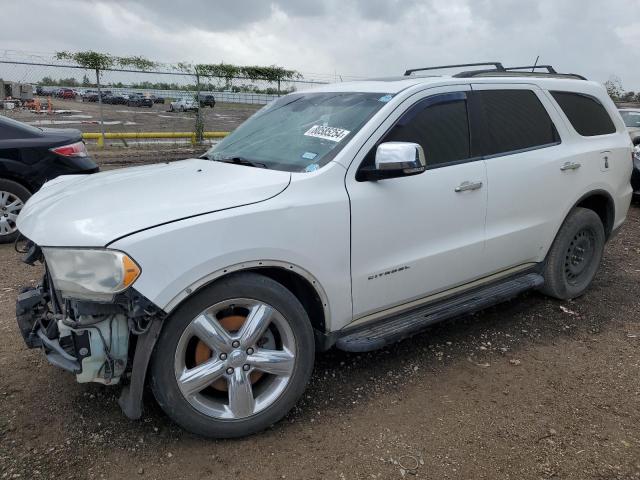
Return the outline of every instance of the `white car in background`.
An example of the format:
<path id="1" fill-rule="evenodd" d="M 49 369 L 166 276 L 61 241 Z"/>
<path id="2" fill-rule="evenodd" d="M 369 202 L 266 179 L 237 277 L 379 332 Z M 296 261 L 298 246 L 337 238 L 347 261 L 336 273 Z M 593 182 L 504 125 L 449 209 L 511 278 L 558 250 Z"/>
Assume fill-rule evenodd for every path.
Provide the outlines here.
<path id="1" fill-rule="evenodd" d="M 140 418 L 146 378 L 165 413 L 186 429 L 209 437 L 236 437 L 259 431 L 281 419 L 301 397 L 311 375 L 316 353 L 333 347 L 354 353 L 373 350 L 414 335 L 433 323 L 482 309 L 532 288 L 563 301 L 581 296 L 589 287 L 599 267 L 605 245 L 625 221 L 631 198 L 632 147 L 620 114 L 602 86 L 573 74 L 516 73 L 498 64 L 492 70 L 468 71 L 452 76 L 411 76 L 334 84 L 284 96 L 262 109 L 199 159 L 56 178 L 29 199 L 18 217 L 18 229 L 29 240 L 25 263 L 43 262 L 46 273 L 41 284 L 21 292 L 16 305 L 18 325 L 28 346 L 42 347 L 50 363 L 74 373 L 78 381 L 125 385 L 119 402 L 127 417 Z M 45 371 L 22 366 L 25 375 L 45 375 Z M 172 109 L 187 109 L 194 101 L 173 102 Z"/>
<path id="2" fill-rule="evenodd" d="M 194 111 L 198 109 L 198 104 L 194 101 L 196 100 L 183 98 L 176 101 L 170 103 L 169 110 L 172 111 L 178 111 L 182 112 L 189 111 Z"/>

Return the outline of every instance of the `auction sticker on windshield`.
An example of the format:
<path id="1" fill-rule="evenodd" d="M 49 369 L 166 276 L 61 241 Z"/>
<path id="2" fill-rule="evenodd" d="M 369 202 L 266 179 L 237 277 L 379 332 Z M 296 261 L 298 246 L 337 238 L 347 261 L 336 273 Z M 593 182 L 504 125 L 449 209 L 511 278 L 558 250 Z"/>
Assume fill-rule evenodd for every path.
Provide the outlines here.
<path id="1" fill-rule="evenodd" d="M 315 125 L 303 134 L 307 136 L 319 138 L 336 142 L 339 142 L 345 138 L 350 132 L 350 131 L 339 128 L 319 125 Z"/>

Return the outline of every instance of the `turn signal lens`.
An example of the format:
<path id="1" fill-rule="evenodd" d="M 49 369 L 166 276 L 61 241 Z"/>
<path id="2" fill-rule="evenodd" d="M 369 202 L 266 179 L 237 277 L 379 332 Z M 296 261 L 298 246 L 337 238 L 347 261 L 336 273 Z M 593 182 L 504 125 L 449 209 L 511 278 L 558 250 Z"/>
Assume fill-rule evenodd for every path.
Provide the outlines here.
<path id="1" fill-rule="evenodd" d="M 122 260 L 124 273 L 122 283 L 123 287 L 126 288 L 133 284 L 140 274 L 140 269 L 135 262 L 128 257 L 129 256 L 123 255 Z"/>

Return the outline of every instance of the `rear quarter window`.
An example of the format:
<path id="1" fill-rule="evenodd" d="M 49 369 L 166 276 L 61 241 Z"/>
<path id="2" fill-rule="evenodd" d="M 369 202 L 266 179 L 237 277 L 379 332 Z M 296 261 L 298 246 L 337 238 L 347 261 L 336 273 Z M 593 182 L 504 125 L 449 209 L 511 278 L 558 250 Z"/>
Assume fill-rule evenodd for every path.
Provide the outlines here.
<path id="1" fill-rule="evenodd" d="M 559 105 L 569 120 L 576 131 L 583 136 L 595 136 L 615 133 L 616 128 L 610 116 L 600 101 L 593 97 L 585 94 L 571 92 L 551 91 L 550 93 Z"/>

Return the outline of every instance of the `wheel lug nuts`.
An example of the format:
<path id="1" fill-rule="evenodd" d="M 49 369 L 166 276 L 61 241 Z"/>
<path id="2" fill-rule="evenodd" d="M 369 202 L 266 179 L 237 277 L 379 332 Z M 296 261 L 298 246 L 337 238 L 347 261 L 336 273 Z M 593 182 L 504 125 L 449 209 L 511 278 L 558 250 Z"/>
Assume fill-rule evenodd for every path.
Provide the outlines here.
<path id="1" fill-rule="evenodd" d="M 227 354 L 225 353 L 221 353 L 219 356 L 220 360 L 226 360 L 227 358 Z"/>
<path id="2" fill-rule="evenodd" d="M 232 346 L 235 348 L 238 348 L 240 346 L 240 342 L 236 340 L 232 342 Z"/>
<path id="3" fill-rule="evenodd" d="M 250 368 L 251 367 L 247 364 L 246 363 L 243 367 L 244 372 L 245 371 L 248 371 Z"/>
<path id="4" fill-rule="evenodd" d="M 252 355 L 254 353 L 254 349 L 252 348 L 248 348 L 246 352 L 248 355 Z"/>
<path id="5" fill-rule="evenodd" d="M 233 374 L 234 370 L 233 368 L 229 367 L 228 369 L 227 367 L 226 373 L 230 375 Z"/>

